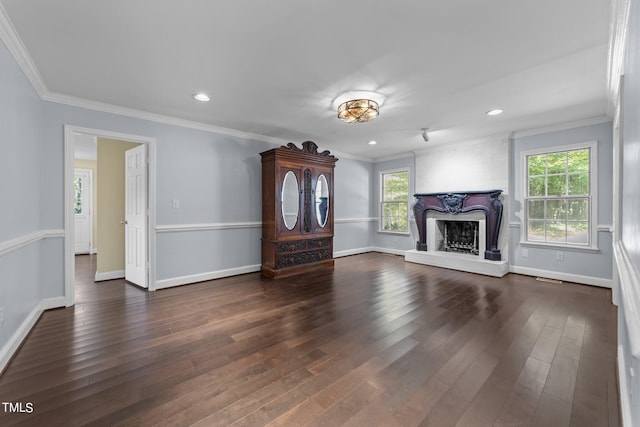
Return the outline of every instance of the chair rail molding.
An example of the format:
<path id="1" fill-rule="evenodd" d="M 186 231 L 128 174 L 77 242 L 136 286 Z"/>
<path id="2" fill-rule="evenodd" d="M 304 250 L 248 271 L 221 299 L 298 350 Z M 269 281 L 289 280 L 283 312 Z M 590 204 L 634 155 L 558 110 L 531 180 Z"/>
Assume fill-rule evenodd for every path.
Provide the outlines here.
<path id="1" fill-rule="evenodd" d="M 46 238 L 58 238 L 65 237 L 65 232 L 61 229 L 54 229 L 50 230 L 41 230 L 9 240 L 0 243 L 0 257 L 6 254 L 17 250 Z"/>
<path id="2" fill-rule="evenodd" d="M 214 223 L 177 224 L 165 225 L 157 225 L 155 229 L 157 233 L 166 233 L 177 232 L 196 231 L 219 230 L 231 229 L 262 228 L 262 221 L 249 221 L 247 222 L 236 222 Z"/>

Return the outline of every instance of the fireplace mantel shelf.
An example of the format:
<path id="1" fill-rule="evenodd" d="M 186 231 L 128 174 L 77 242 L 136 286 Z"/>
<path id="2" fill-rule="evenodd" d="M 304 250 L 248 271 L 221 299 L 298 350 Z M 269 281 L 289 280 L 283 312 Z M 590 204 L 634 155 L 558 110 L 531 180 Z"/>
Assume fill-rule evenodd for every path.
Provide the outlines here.
<path id="1" fill-rule="evenodd" d="M 453 215 L 479 210 L 485 213 L 486 219 L 486 249 L 484 255 L 485 260 L 501 261 L 501 254 L 498 248 L 498 235 L 502 217 L 503 205 L 499 198 L 503 190 L 487 190 L 485 191 L 469 191 L 413 194 L 417 200 L 413 207 L 414 214 L 419 235 L 419 240 L 416 245 L 417 251 L 427 251 L 427 233 L 426 224 L 427 212 L 430 210 Z"/>

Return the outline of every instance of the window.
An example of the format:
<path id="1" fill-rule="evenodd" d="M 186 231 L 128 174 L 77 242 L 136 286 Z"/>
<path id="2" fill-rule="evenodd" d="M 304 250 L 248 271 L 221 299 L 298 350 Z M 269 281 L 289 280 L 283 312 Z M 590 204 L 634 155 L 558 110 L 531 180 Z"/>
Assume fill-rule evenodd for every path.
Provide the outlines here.
<path id="1" fill-rule="evenodd" d="M 381 172 L 381 207 L 380 230 L 383 231 L 408 233 L 409 189 L 409 170 L 401 170 L 399 171 L 393 171 Z"/>
<path id="2" fill-rule="evenodd" d="M 83 184 L 83 178 L 79 176 L 74 176 L 74 214 L 82 214 L 83 212 L 82 206 Z"/>
<path id="3" fill-rule="evenodd" d="M 572 246 L 591 246 L 594 232 L 593 227 L 594 220 L 592 210 L 594 188 L 592 177 L 594 161 L 595 143 L 590 145 L 552 152 L 525 153 L 526 183 L 525 210 L 526 222 L 525 238 L 526 242 Z"/>

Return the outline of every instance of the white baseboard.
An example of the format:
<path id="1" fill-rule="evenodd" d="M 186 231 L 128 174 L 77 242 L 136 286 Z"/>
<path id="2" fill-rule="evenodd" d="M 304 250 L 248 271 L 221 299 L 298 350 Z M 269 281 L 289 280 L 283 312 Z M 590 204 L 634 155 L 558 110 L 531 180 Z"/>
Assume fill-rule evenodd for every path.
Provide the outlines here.
<path id="1" fill-rule="evenodd" d="M 378 247 L 363 247 L 361 248 L 351 249 L 349 250 L 337 251 L 333 253 L 334 258 L 336 258 L 354 255 L 361 254 L 369 252 L 376 252 L 392 254 L 401 256 L 405 256 L 406 250 L 401 249 L 397 249 Z"/>
<path id="2" fill-rule="evenodd" d="M 157 280 L 155 286 L 155 290 L 178 286 L 216 279 L 238 275 L 249 273 L 258 272 L 261 270 L 261 265 L 251 265 L 240 267 L 221 270 L 171 278 L 167 279 Z"/>
<path id="3" fill-rule="evenodd" d="M 121 279 L 125 277 L 125 270 L 119 270 L 117 271 L 104 272 L 100 273 L 96 272 L 94 281 L 95 280 L 97 282 L 102 281 L 118 279 Z"/>
<path id="4" fill-rule="evenodd" d="M 262 271 L 260 264 L 252 265 L 196 274 L 157 280 L 155 286 L 155 290 L 157 290 L 211 280 L 238 275 Z M 378 252 L 387 253 L 404 256 L 405 251 L 401 250 L 375 247 L 364 247 L 353 249 L 334 252 L 334 258 L 342 257 L 370 252 Z"/>
<path id="5" fill-rule="evenodd" d="M 402 256 L 405 256 L 407 250 L 402 249 L 398 249 L 379 247 L 373 247 L 372 250 L 376 252 L 384 253 Z"/>
<path id="6" fill-rule="evenodd" d="M 623 345 L 618 345 L 617 357 L 618 365 L 618 376 L 619 388 L 620 404 L 622 423 L 623 427 L 632 427 L 631 402 L 629 401 L 630 391 L 628 387 L 626 374 L 627 370 L 624 353 Z"/>
<path id="7" fill-rule="evenodd" d="M 607 288 L 612 288 L 612 279 L 607 279 L 573 274 L 532 268 L 527 267 L 515 266 L 511 265 L 509 269 L 510 272 L 524 275 L 540 277 L 546 278 L 589 285 Z"/>
<path id="8" fill-rule="evenodd" d="M 23 341 L 29 333 L 43 312 L 49 309 L 61 307 L 65 307 L 66 301 L 64 297 L 56 297 L 43 300 L 35 307 L 24 320 L 0 351 L 0 372 L 3 371 Z"/>
<path id="9" fill-rule="evenodd" d="M 375 247 L 361 247 L 363 248 L 348 249 L 350 250 L 334 251 L 333 253 L 333 257 L 336 258 L 354 255 L 366 253 L 375 251 Z"/>

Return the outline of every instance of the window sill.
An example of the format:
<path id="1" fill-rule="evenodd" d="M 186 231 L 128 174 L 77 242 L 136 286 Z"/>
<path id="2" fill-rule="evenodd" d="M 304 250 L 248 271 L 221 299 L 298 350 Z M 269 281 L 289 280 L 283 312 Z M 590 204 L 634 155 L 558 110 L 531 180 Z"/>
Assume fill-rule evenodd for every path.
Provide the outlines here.
<path id="1" fill-rule="evenodd" d="M 598 253 L 602 251 L 596 246 L 581 246 L 567 245 L 548 243 L 540 243 L 524 241 L 520 241 L 520 246 L 527 247 L 532 247 L 544 249 L 549 249 L 570 251 L 590 253 Z"/>
<path id="2" fill-rule="evenodd" d="M 380 230 L 376 231 L 380 234 L 398 235 L 403 236 L 411 236 L 411 232 L 396 231 Z"/>

